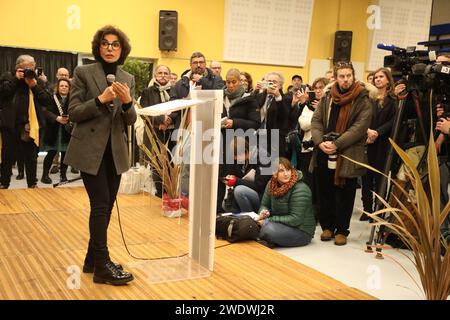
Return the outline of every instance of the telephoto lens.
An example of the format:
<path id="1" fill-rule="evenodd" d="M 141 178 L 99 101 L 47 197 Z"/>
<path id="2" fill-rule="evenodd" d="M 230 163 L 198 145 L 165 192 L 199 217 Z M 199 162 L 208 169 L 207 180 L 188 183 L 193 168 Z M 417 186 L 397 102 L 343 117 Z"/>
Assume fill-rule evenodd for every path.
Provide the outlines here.
<path id="1" fill-rule="evenodd" d="M 336 168 L 337 154 L 335 153 L 336 154 L 328 155 L 328 169 L 333 170 L 337 169 Z"/>

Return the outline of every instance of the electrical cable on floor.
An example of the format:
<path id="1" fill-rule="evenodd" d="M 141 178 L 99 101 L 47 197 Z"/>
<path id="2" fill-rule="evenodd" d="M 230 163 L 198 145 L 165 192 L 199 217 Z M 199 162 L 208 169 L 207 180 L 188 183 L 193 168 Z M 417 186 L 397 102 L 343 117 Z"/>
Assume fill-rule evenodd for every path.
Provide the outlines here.
<path id="1" fill-rule="evenodd" d="M 180 258 L 188 255 L 190 253 L 186 253 L 179 255 L 175 256 L 171 256 L 152 258 L 147 258 L 137 257 L 132 254 L 129 249 L 126 242 L 121 222 L 118 201 L 116 197 L 116 208 L 118 216 L 118 221 L 122 239 L 124 245 L 128 254 L 133 258 L 137 260 L 151 261 L 154 260 L 162 260 L 176 258 Z M 233 243 L 229 243 L 227 244 L 222 245 L 215 247 L 213 248 L 216 249 L 228 246 L 232 244 Z"/>

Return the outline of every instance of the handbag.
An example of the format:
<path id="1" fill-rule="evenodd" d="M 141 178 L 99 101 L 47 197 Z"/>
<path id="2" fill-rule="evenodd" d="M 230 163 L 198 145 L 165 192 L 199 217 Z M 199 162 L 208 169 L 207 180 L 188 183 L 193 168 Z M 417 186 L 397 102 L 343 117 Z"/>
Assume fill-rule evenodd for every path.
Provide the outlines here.
<path id="1" fill-rule="evenodd" d="M 227 215 L 228 216 L 218 216 L 216 219 L 216 235 L 217 237 L 228 241 L 232 243 L 237 242 L 248 240 L 256 240 L 259 234 L 260 229 L 258 223 L 252 218 L 247 216 L 239 217 Z"/>

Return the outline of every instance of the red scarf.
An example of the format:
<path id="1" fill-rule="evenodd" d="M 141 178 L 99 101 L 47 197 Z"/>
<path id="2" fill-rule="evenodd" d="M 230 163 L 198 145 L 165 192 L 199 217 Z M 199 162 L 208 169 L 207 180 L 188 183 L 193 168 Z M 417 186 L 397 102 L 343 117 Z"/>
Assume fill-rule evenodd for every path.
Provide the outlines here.
<path id="1" fill-rule="evenodd" d="M 341 106 L 336 126 L 335 132 L 340 134 L 344 133 L 347 129 L 348 121 L 348 117 L 354 101 L 365 88 L 358 82 L 354 82 L 347 92 L 341 94 L 339 91 L 337 82 L 331 87 L 331 94 L 333 103 Z M 338 154 L 336 165 L 334 181 L 335 185 L 343 187 L 345 183 L 345 178 L 339 177 L 340 169 L 342 164 L 343 158 Z"/>

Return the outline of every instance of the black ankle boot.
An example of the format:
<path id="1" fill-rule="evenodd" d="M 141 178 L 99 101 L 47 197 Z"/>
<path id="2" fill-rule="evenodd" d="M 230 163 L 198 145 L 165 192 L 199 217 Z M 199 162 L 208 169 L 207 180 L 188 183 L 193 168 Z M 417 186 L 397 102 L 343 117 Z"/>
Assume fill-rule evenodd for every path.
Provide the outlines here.
<path id="1" fill-rule="evenodd" d="M 41 179 L 41 182 L 45 184 L 51 184 L 52 182 L 51 178 L 49 177 L 48 173 L 46 174 L 44 173 Z"/>
<path id="2" fill-rule="evenodd" d="M 19 172 L 16 178 L 16 180 L 20 180 L 24 179 L 24 172 Z"/>
<path id="3" fill-rule="evenodd" d="M 60 182 L 67 182 L 68 181 L 67 177 L 65 173 L 63 173 L 65 174 L 61 173 L 60 178 Z"/>
<path id="4" fill-rule="evenodd" d="M 97 266 L 95 268 L 93 280 L 94 283 L 103 283 L 115 285 L 122 285 L 127 283 L 133 280 L 134 278 L 132 274 L 116 268 L 115 264 L 111 262 L 107 262 L 105 265 Z"/>
<path id="5" fill-rule="evenodd" d="M 95 269 L 95 263 L 93 262 L 89 262 L 85 261 L 83 267 L 83 273 L 94 273 Z M 123 270 L 123 266 L 121 264 L 110 261 L 110 263 L 114 264 L 115 267 L 120 270 Z"/>

